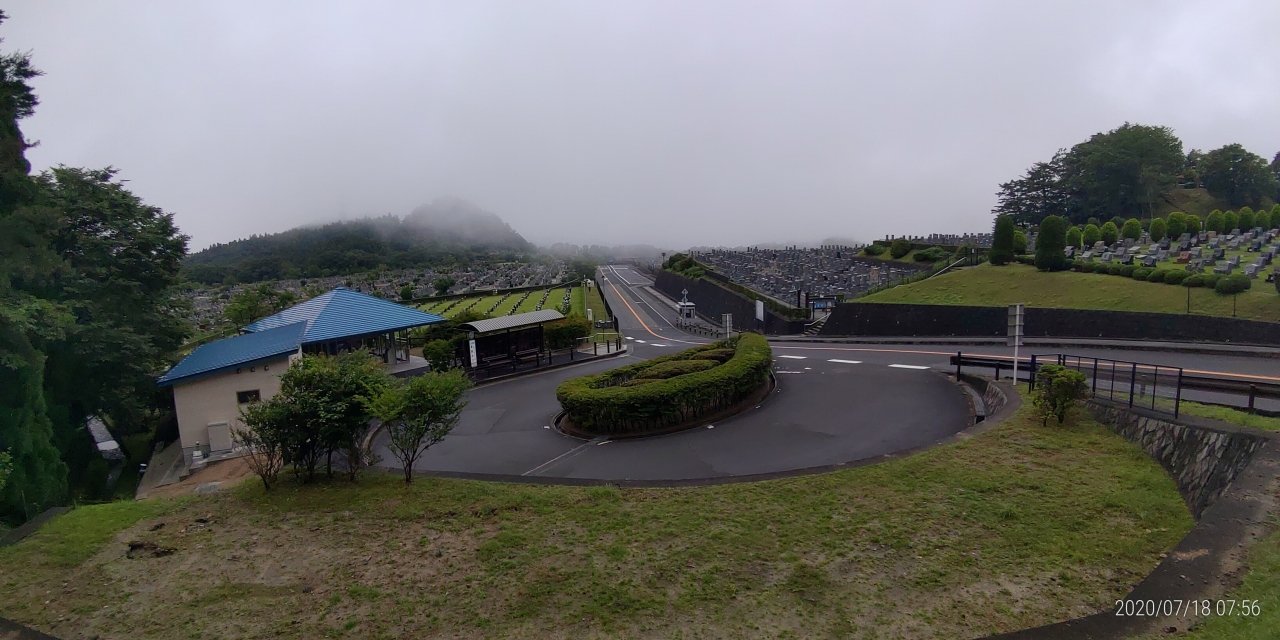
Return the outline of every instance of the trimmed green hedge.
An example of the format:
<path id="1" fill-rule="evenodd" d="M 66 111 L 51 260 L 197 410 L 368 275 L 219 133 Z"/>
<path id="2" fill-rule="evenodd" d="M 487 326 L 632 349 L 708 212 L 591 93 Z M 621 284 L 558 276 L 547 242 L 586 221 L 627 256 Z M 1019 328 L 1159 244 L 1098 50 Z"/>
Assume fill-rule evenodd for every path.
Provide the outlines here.
<path id="1" fill-rule="evenodd" d="M 691 360 L 713 360 L 722 363 L 726 362 L 734 356 L 735 352 L 733 349 L 714 349 L 697 353 L 690 357 Z"/>
<path id="2" fill-rule="evenodd" d="M 695 359 L 679 360 L 661 363 L 647 368 L 633 377 L 647 379 L 666 379 L 707 370 L 716 367 L 719 363 L 713 360 Z"/>
<path id="3" fill-rule="evenodd" d="M 577 430 L 599 435 L 637 435 L 675 427 L 733 406 L 750 396 L 768 379 L 772 360 L 771 349 L 762 335 L 747 333 L 728 341 L 722 341 L 599 374 L 572 379 L 560 384 L 556 397 Z M 712 368 L 636 385 L 646 372 L 667 365 L 686 365 L 706 361 Z M 718 366 L 713 361 L 695 357 L 727 348 L 733 349 L 733 357 Z"/>

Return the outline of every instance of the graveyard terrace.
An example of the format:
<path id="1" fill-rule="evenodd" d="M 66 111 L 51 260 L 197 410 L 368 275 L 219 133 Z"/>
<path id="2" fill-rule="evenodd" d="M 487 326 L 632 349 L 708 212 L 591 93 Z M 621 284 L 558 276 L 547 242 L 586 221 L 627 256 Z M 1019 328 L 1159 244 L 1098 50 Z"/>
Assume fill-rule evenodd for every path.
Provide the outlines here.
<path id="1" fill-rule="evenodd" d="M 1078 259 L 1106 264 L 1115 262 L 1151 268 L 1183 268 L 1192 274 L 1210 271 L 1221 275 L 1232 274 L 1238 270 L 1251 279 L 1265 277 L 1269 282 L 1275 276 L 1274 259 L 1280 252 L 1280 230 L 1255 228 L 1247 231 L 1235 230 L 1225 235 L 1210 231 L 1193 236 L 1186 234 L 1175 240 L 1165 238 L 1158 242 L 1150 242 L 1150 237 L 1146 232 L 1139 240 L 1125 239 L 1109 245 L 1100 241 L 1078 255 Z M 1266 274 L 1267 267 L 1272 267 L 1271 275 Z"/>
<path id="2" fill-rule="evenodd" d="M 269 283 L 274 290 L 290 293 L 299 300 L 306 299 L 308 290 L 329 290 L 339 286 L 387 299 L 400 300 L 400 290 L 407 285 L 413 288 L 413 299 L 435 295 L 434 281 L 439 278 L 451 278 L 456 282 L 448 291 L 455 293 L 486 289 L 501 289 L 531 286 L 548 286 L 562 282 L 566 277 L 565 261 L 556 259 L 543 262 L 508 262 L 473 265 L 465 269 L 412 269 L 273 281 Z M 241 285 L 198 287 L 182 294 L 192 308 L 188 319 L 201 329 L 208 329 L 223 322 L 227 303 L 232 297 L 248 288 L 258 286 L 261 282 Z"/>
<path id="3" fill-rule="evenodd" d="M 737 283 L 792 305 L 797 305 L 796 291 L 807 291 L 811 297 L 853 296 L 871 288 L 894 283 L 929 269 L 929 265 L 883 260 L 859 256 L 860 247 L 834 246 L 812 249 L 751 249 L 740 251 L 715 249 L 696 253 L 694 258 Z"/>

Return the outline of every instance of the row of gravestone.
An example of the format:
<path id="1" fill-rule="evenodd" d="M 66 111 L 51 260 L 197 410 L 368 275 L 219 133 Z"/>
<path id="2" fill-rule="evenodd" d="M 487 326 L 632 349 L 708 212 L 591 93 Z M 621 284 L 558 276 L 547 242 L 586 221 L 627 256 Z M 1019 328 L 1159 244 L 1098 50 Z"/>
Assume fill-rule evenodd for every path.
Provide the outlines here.
<path id="1" fill-rule="evenodd" d="M 1150 240 L 1146 232 L 1140 240 L 1127 239 L 1109 245 L 1099 240 L 1092 248 L 1077 254 L 1073 247 L 1068 247 L 1068 257 L 1104 263 L 1116 262 L 1154 268 L 1161 262 L 1171 259 L 1176 263 L 1186 265 L 1187 272 L 1200 273 L 1211 266 L 1217 274 L 1230 274 L 1241 264 L 1240 255 L 1226 256 L 1227 251 L 1257 252 L 1259 256 L 1242 270 L 1245 276 L 1256 279 L 1280 252 L 1280 246 L 1275 244 L 1280 231 L 1257 228 L 1242 232 L 1238 229 L 1223 235 L 1210 232 L 1193 235 L 1184 233 L 1177 240 L 1165 239 L 1148 245 L 1141 240 Z"/>
<path id="2" fill-rule="evenodd" d="M 715 250 L 696 253 L 696 259 L 737 283 L 775 298 L 796 305 L 796 291 L 806 291 L 812 297 L 839 296 L 850 297 L 874 287 L 894 283 L 917 273 L 928 265 L 907 264 L 858 256 L 858 251 L 848 247 L 830 246 L 825 248 L 778 251 L 747 251 Z"/>

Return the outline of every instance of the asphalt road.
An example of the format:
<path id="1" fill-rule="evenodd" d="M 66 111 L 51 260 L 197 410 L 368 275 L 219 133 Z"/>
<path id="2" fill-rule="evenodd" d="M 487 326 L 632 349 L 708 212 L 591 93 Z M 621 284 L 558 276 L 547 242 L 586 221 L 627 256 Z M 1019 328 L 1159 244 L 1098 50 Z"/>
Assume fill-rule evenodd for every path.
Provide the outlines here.
<path id="1" fill-rule="evenodd" d="M 618 440 L 581 440 L 554 431 L 552 422 L 559 409 L 554 390 L 564 380 L 648 359 L 711 341 L 676 329 L 673 302 L 651 290 L 651 280 L 628 266 L 603 268 L 599 284 L 617 317 L 629 348 L 628 355 L 476 387 L 469 394 L 458 428 L 419 460 L 419 470 L 457 474 L 536 476 L 542 479 L 664 481 L 698 480 L 785 472 L 859 461 L 929 445 L 970 426 L 969 402 L 963 391 L 945 377 L 956 349 L 948 346 L 819 344 L 798 342 L 773 342 L 777 390 L 760 406 L 722 422 L 664 436 Z M 1073 348 L 1072 354 L 1183 367 L 1191 370 L 1275 379 L 1280 368 L 1274 360 L 1216 355 Z M 966 353 L 1011 357 L 1010 347 L 987 346 L 965 348 Z M 385 466 L 396 466 L 383 438 L 376 446 Z"/>

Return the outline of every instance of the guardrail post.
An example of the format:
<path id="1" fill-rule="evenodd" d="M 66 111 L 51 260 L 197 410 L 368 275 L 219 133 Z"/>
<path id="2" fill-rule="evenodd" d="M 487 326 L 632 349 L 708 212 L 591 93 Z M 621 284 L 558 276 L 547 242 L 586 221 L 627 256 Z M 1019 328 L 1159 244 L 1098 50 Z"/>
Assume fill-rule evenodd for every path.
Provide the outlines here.
<path id="1" fill-rule="evenodd" d="M 957 350 L 956 359 L 956 380 L 959 381 L 961 377 L 962 373 L 962 352 Z"/>
<path id="2" fill-rule="evenodd" d="M 1129 399 L 1128 406 L 1132 407 L 1134 402 L 1134 396 L 1136 385 L 1136 381 L 1137 363 L 1133 362 L 1131 370 L 1131 378 Z"/>
<path id="3" fill-rule="evenodd" d="M 598 355 L 598 344 L 597 342 L 593 340 L 593 355 Z"/>
<path id="4" fill-rule="evenodd" d="M 996 380 L 1000 380 L 1000 369 L 1001 371 L 1000 363 L 996 362 L 994 365 L 995 370 L 995 374 L 994 379 Z"/>
<path id="5" fill-rule="evenodd" d="M 1180 413 L 1180 400 L 1182 385 L 1183 368 L 1178 368 L 1177 388 L 1175 394 L 1174 418 L 1177 419 Z"/>
<path id="6" fill-rule="evenodd" d="M 1030 358 L 1030 366 L 1028 386 L 1028 390 L 1034 390 L 1035 378 L 1037 363 L 1037 356 L 1033 353 Z"/>
<path id="7" fill-rule="evenodd" d="M 1257 390 L 1258 390 L 1256 384 L 1250 384 L 1249 390 L 1248 405 L 1248 412 L 1252 414 L 1255 412 L 1255 401 Z"/>
<path id="8" fill-rule="evenodd" d="M 1098 359 L 1095 357 L 1093 360 L 1092 392 L 1092 394 L 1096 397 L 1097 386 L 1098 364 Z"/>

